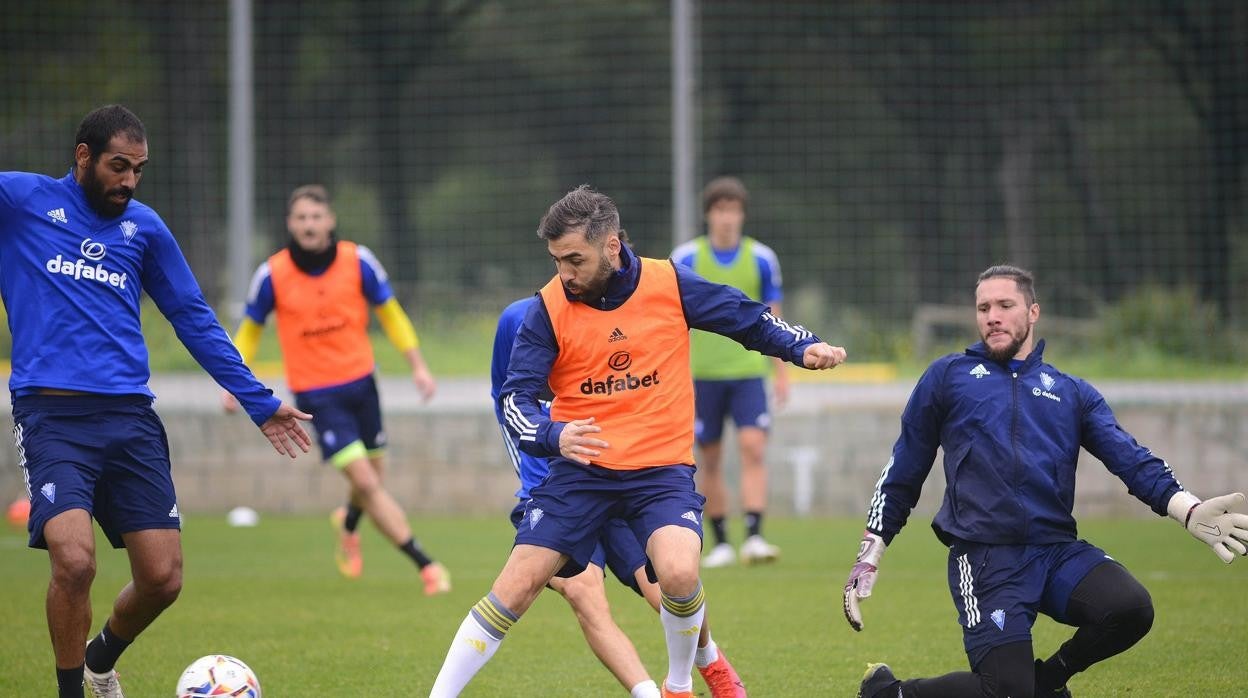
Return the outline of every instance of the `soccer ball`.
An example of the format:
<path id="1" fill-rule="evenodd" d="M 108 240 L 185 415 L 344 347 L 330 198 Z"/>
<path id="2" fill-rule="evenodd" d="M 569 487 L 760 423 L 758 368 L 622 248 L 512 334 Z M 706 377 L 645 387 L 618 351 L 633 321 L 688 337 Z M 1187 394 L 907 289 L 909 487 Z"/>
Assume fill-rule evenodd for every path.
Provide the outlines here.
<path id="1" fill-rule="evenodd" d="M 219 697 L 224 698 L 261 698 L 261 687 L 253 671 L 242 660 L 226 655 L 208 655 L 195 660 L 183 673 L 177 684 L 175 698 Z"/>

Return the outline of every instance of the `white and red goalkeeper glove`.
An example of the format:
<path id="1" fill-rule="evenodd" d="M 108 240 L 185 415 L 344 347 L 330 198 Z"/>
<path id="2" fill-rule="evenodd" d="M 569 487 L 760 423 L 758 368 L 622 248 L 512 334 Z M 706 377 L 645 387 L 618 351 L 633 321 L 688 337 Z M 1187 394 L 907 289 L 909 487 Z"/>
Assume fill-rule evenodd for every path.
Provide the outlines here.
<path id="1" fill-rule="evenodd" d="M 846 619 L 855 631 L 862 631 L 863 623 L 860 607 L 861 600 L 870 596 L 877 576 L 879 563 L 886 546 L 883 540 L 879 535 L 866 531 L 860 545 L 859 552 L 844 589 L 843 608 Z"/>
<path id="2" fill-rule="evenodd" d="M 1245 501 L 1244 493 L 1233 493 L 1202 501 L 1187 491 L 1181 491 L 1172 496 L 1167 507 L 1168 514 L 1182 525 L 1194 537 L 1209 546 L 1224 563 L 1231 563 L 1236 555 L 1248 555 L 1248 514 L 1234 512 L 1231 508 L 1242 506 Z"/>

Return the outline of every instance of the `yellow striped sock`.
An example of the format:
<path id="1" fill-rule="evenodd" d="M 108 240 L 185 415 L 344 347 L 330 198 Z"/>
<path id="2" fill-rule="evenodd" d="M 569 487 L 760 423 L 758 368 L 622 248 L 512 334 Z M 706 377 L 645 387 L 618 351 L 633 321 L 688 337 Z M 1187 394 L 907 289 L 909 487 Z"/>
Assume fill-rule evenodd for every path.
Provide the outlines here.
<path id="1" fill-rule="evenodd" d="M 700 583 L 694 593 L 686 597 L 675 598 L 663 593 L 661 601 L 663 608 L 673 615 L 680 617 L 688 617 L 694 615 L 705 602 L 705 596 L 703 587 Z"/>
<path id="2" fill-rule="evenodd" d="M 484 629 L 499 640 L 503 638 L 518 618 L 491 593 L 484 597 L 473 606 L 471 613 L 478 621 Z"/>

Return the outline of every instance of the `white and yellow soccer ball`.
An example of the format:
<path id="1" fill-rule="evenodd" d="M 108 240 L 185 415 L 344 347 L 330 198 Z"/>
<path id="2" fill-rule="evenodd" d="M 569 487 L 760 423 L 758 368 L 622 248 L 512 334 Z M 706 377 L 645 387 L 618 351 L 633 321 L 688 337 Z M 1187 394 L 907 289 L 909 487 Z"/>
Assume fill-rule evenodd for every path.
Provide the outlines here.
<path id="1" fill-rule="evenodd" d="M 261 688 L 255 673 L 242 661 L 234 657 L 226 655 L 209 655 L 197 659 L 186 668 L 177 684 L 175 698 L 201 698 L 205 697 L 228 698 L 261 698 Z"/>

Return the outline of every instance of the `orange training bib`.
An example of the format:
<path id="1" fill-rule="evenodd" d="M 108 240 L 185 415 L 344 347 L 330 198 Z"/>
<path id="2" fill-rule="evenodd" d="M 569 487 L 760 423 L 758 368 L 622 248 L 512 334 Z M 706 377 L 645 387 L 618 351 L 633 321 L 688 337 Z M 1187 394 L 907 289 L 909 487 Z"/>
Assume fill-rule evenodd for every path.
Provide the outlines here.
<path id="1" fill-rule="evenodd" d="M 607 312 L 579 302 L 570 302 L 557 275 L 540 291 L 560 348 L 548 381 L 555 395 L 551 418 L 560 422 L 593 417 L 602 430 L 597 436 L 611 445 L 593 463 L 602 467 L 625 470 L 675 464 L 693 464 L 694 400 L 689 351 L 690 339 L 672 262 L 638 257 L 641 268 L 637 289 L 623 305 Z"/>
<path id="2" fill-rule="evenodd" d="M 299 392 L 346 383 L 369 375 L 374 369 L 374 358 L 367 332 L 369 304 L 363 293 L 358 249 L 354 243 L 339 240 L 335 259 L 324 273 L 314 276 L 304 273 L 294 263 L 288 250 L 283 250 L 270 257 L 269 264 L 274 293 L 278 336 L 284 359 L 288 385 L 292 391 Z"/>

